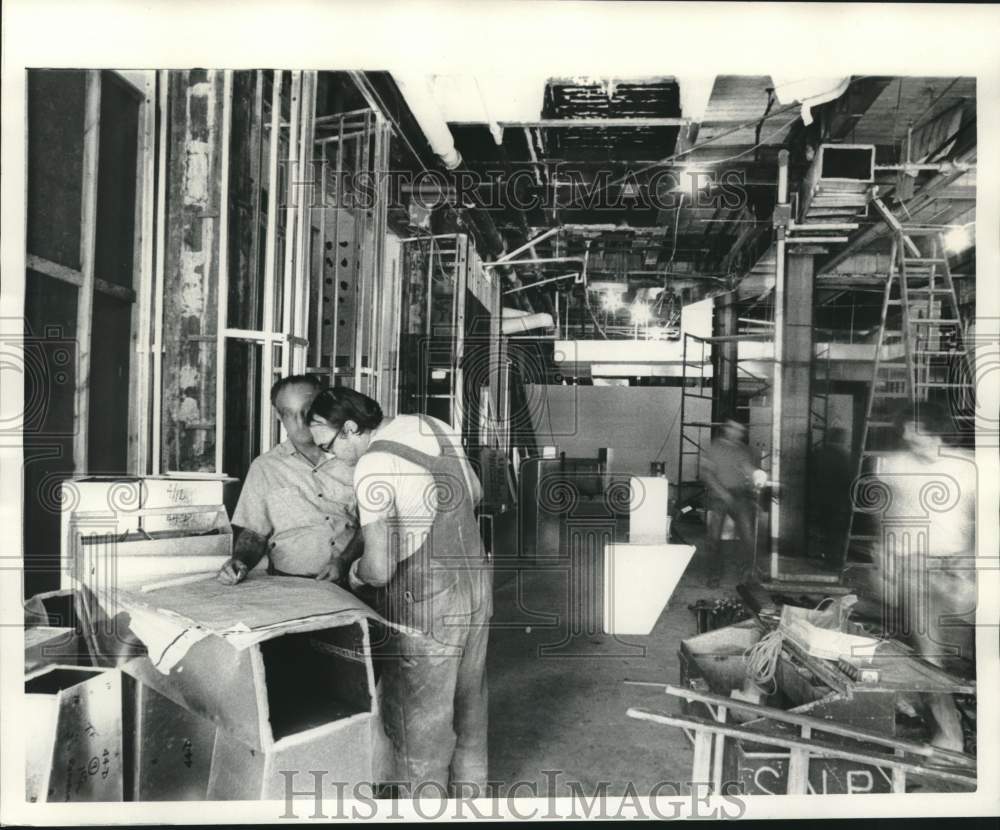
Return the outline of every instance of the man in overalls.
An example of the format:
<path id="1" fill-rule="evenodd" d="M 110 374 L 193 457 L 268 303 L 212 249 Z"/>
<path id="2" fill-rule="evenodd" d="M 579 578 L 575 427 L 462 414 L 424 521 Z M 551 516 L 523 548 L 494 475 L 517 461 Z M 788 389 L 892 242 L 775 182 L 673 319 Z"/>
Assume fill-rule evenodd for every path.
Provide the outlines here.
<path id="1" fill-rule="evenodd" d="M 348 583 L 355 591 L 366 585 L 379 589 L 378 608 L 386 619 L 404 630 L 393 632 L 383 651 L 392 654 L 383 671 L 383 720 L 394 749 L 397 776 L 403 795 L 484 795 L 487 776 L 487 694 L 485 666 L 489 621 L 492 615 L 492 575 L 482 544 L 474 508 L 481 498 L 481 488 L 458 440 L 444 423 L 427 416 L 404 415 L 384 420 L 377 402 L 350 389 L 335 388 L 322 391 L 312 405 L 310 427 L 316 443 L 348 464 L 356 463 L 354 483 L 366 551 L 351 566 Z"/>

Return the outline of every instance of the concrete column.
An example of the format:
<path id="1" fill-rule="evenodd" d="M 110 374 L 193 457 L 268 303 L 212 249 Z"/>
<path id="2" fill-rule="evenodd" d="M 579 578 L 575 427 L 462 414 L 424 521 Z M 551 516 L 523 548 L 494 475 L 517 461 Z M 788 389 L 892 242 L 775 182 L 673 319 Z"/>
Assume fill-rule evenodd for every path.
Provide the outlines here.
<path id="1" fill-rule="evenodd" d="M 787 257 L 784 303 L 784 322 L 782 352 L 783 376 L 776 416 L 780 418 L 780 473 L 781 513 L 779 551 L 781 556 L 803 556 L 807 553 L 806 489 L 810 436 L 811 365 L 813 354 L 813 285 L 814 267 L 813 254 L 791 252 Z"/>
<path id="2" fill-rule="evenodd" d="M 219 256 L 219 224 L 224 207 L 220 204 L 222 172 L 223 71 L 192 70 L 170 72 L 169 101 L 169 141 L 167 149 L 167 208 L 164 253 L 162 464 L 164 471 L 215 472 L 217 351 Z"/>

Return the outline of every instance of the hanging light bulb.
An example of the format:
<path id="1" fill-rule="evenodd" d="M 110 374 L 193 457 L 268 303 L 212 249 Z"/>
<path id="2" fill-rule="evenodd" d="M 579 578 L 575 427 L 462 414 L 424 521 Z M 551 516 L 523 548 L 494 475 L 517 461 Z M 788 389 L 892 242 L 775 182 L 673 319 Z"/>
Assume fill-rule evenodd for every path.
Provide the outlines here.
<path id="1" fill-rule="evenodd" d="M 637 302 L 630 305 L 630 314 L 633 323 L 637 325 L 644 325 L 648 324 L 650 317 L 650 307 L 645 303 Z"/>
<path id="2" fill-rule="evenodd" d="M 974 223 L 970 223 L 965 225 L 955 227 L 950 229 L 944 236 L 944 246 L 945 250 L 951 253 L 956 254 L 970 247 L 973 243 L 973 237 L 970 228 Z"/>
<path id="3" fill-rule="evenodd" d="M 605 310 L 610 313 L 615 313 L 621 309 L 622 303 L 620 295 L 616 292 L 607 292 L 602 299 L 602 305 Z"/>

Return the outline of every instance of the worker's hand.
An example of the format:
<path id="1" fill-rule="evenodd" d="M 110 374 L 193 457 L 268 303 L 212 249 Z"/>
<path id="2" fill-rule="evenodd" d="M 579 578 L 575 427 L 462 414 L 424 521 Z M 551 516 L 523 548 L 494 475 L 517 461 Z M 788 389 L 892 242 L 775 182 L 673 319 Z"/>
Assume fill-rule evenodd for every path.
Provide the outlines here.
<path id="1" fill-rule="evenodd" d="M 359 578 L 358 573 L 358 568 L 361 561 L 360 559 L 356 559 L 352 564 L 348 572 L 348 584 L 351 590 L 356 593 L 366 587 L 366 583 Z"/>
<path id="2" fill-rule="evenodd" d="M 221 583 L 227 585 L 233 585 L 237 584 L 245 579 L 248 572 L 248 566 L 243 562 L 235 558 L 231 558 L 221 566 L 216 579 Z"/>
<path id="3" fill-rule="evenodd" d="M 315 578 L 318 581 L 340 582 L 344 575 L 345 569 L 342 560 L 338 557 L 333 557 L 320 571 Z"/>

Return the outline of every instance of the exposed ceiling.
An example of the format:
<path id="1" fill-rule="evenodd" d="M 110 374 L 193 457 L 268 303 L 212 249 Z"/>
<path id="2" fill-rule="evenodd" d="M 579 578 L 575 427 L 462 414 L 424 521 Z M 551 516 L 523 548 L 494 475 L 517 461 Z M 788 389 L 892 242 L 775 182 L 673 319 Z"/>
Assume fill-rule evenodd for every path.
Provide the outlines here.
<path id="1" fill-rule="evenodd" d="M 489 215 L 510 250 L 553 227 L 563 228 L 536 246 L 533 255 L 547 261 L 519 271 L 525 283 L 567 272 L 566 257 L 588 258 L 588 279 L 625 282 L 630 293 L 657 284 L 681 289 L 689 301 L 746 281 L 739 294 L 747 299 L 766 293 L 766 256 L 772 236 L 771 214 L 775 206 L 779 150 L 788 150 L 790 191 L 798 193 L 820 143 L 873 144 L 877 166 L 898 165 L 904 161 L 931 163 L 958 157 L 967 164 L 975 162 L 976 88 L 974 78 L 886 77 L 856 76 L 849 79 L 795 79 L 726 75 L 694 81 L 666 75 L 642 78 L 585 78 L 513 79 L 506 97 L 501 76 L 437 78 L 432 89 L 467 169 L 483 174 L 517 175 L 517 190 L 491 193 L 496 201 Z M 974 172 L 878 169 L 874 181 L 885 203 L 906 221 L 928 224 L 965 224 L 975 220 L 975 176 Z M 870 210 L 847 242 L 828 245 L 817 258 L 824 279 L 848 280 L 856 256 L 884 253 L 889 242 L 884 221 Z"/>

